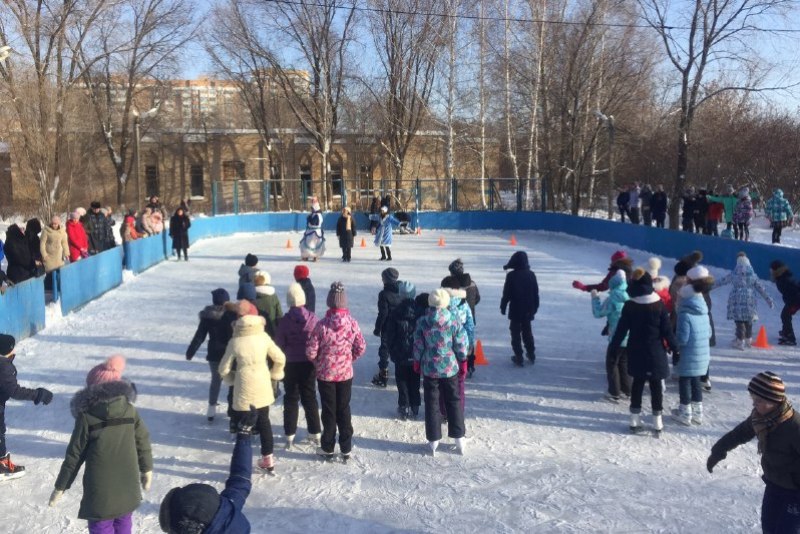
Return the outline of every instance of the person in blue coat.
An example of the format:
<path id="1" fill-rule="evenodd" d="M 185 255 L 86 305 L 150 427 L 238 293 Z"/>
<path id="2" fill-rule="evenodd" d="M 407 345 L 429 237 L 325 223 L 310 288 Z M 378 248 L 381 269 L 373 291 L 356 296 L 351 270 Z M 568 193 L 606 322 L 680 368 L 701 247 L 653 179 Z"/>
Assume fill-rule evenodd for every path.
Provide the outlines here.
<path id="1" fill-rule="evenodd" d="M 677 373 L 679 377 L 680 406 L 672 415 L 677 421 L 684 425 L 701 424 L 703 414 L 701 376 L 705 374 L 710 362 L 710 344 L 711 330 L 707 306 L 702 294 L 714 285 L 714 280 L 705 267 L 699 266 L 700 276 L 692 280 L 679 291 L 681 297 L 677 309 L 677 323 L 676 334 L 679 350 Z"/>
<path id="2" fill-rule="evenodd" d="M 400 222 L 392 215 L 388 211 L 388 207 L 384 205 L 380 208 L 381 212 L 381 217 L 379 225 L 376 229 L 374 241 L 375 246 L 379 246 L 381 251 L 381 261 L 392 261 L 391 248 L 393 241 L 393 228 L 399 226 Z"/>
<path id="3" fill-rule="evenodd" d="M 593 316 L 597 318 L 608 318 L 608 336 L 609 346 L 606 353 L 606 368 L 608 384 L 608 391 L 605 398 L 611 402 L 618 402 L 621 395 L 630 396 L 631 390 L 631 379 L 627 372 L 627 336 L 622 340 L 619 347 L 611 351 L 611 343 L 625 303 L 628 299 L 627 288 L 628 288 L 625 271 L 619 269 L 609 280 L 609 295 L 602 303 L 596 289 L 591 291 L 591 299 Z"/>
<path id="4" fill-rule="evenodd" d="M 249 534 L 251 530 L 250 525 L 242 510 L 251 490 L 252 461 L 251 432 L 258 418 L 258 413 L 252 405 L 249 412 L 239 420 L 237 438 L 231 461 L 230 473 L 224 490 L 220 493 L 208 484 L 193 483 L 183 487 L 171 489 L 161 502 L 159 514 L 159 524 L 162 531 L 171 534 Z"/>

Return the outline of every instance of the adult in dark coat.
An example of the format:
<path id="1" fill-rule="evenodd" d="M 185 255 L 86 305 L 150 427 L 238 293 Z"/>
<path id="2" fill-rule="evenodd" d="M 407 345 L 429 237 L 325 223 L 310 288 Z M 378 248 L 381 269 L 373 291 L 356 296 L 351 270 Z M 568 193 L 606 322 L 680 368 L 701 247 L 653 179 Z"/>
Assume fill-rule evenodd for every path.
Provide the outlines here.
<path id="1" fill-rule="evenodd" d="M 693 215 L 695 230 L 696 233 L 705 233 L 706 229 L 706 220 L 707 214 L 710 208 L 710 203 L 707 198 L 708 192 L 704 189 L 700 189 L 694 206 Z"/>
<path id="2" fill-rule="evenodd" d="M 34 264 L 35 276 L 40 276 L 45 274 L 43 259 L 41 251 L 41 244 L 40 235 L 42 231 L 42 226 L 37 217 L 27 220 L 24 233 Z"/>
<path id="3" fill-rule="evenodd" d="M 32 401 L 37 405 L 41 404 L 48 405 L 54 396 L 51 392 L 43 388 L 32 389 L 20 386 L 17 381 L 17 371 L 13 363 L 14 357 L 15 337 L 0 333 L 0 482 L 5 478 L 16 478 L 24 475 L 24 466 L 16 465 L 11 461 L 10 456 L 6 448 L 5 404 L 10 399 L 22 401 Z"/>
<path id="4" fill-rule="evenodd" d="M 782 328 L 779 334 L 779 343 L 786 345 L 796 345 L 796 339 L 792 323 L 793 316 L 800 308 L 800 284 L 786 265 L 779 260 L 775 260 L 770 265 L 770 275 L 782 297 L 784 304 L 781 314 Z"/>
<path id="5" fill-rule="evenodd" d="M 357 233 L 355 220 L 351 215 L 350 208 L 344 207 L 341 215 L 337 222 L 336 230 L 336 234 L 339 240 L 339 245 L 343 252 L 342 262 L 351 262 L 351 251 L 354 245 L 354 239 Z"/>
<path id="6" fill-rule="evenodd" d="M 85 225 L 86 232 L 89 239 L 89 250 L 90 254 L 97 254 L 114 247 L 115 243 L 109 219 L 100 211 L 101 207 L 99 202 L 93 201 L 90 206 L 90 212 L 86 214 Z"/>
<path id="7" fill-rule="evenodd" d="M 660 228 L 664 228 L 666 215 L 668 206 L 668 198 L 663 188 L 663 185 L 658 185 L 650 200 L 650 208 L 652 217 L 656 224 L 656 227 Z"/>
<path id="8" fill-rule="evenodd" d="M 383 287 L 378 296 L 378 310 L 373 335 L 380 337 L 380 344 L 378 352 L 379 360 L 379 371 L 373 378 L 372 383 L 379 386 L 386 387 L 388 380 L 388 368 L 390 359 L 389 342 L 387 324 L 393 312 L 404 301 L 405 295 L 401 295 L 399 285 L 399 272 L 393 268 L 388 268 L 381 272 Z"/>
<path id="9" fill-rule="evenodd" d="M 652 212 L 651 203 L 653 194 L 654 194 L 649 184 L 645 184 L 641 189 L 639 196 L 641 203 L 641 212 L 644 226 L 652 226 Z"/>
<path id="10" fill-rule="evenodd" d="M 682 230 L 688 232 L 694 232 L 694 224 L 697 199 L 694 188 L 690 186 L 682 198 L 683 203 L 682 208 L 682 213 L 681 217 L 682 221 Z"/>
<path id="11" fill-rule="evenodd" d="M 630 217 L 629 207 L 630 199 L 630 193 L 626 190 L 621 190 L 618 195 L 616 200 L 617 204 L 621 217 L 621 222 L 624 223 L 626 216 Z"/>
<path id="12" fill-rule="evenodd" d="M 649 383 L 655 430 L 662 430 L 663 393 L 661 381 L 669 376 L 670 371 L 664 344 L 665 340 L 672 353 L 677 353 L 678 347 L 665 305 L 654 291 L 651 275 L 639 267 L 634 273 L 628 291 L 631 299 L 624 304 L 619 322 L 609 346 L 609 350 L 617 351 L 628 334 L 627 350 L 628 356 L 628 375 L 632 377 L 630 410 L 631 414 L 631 430 L 636 431 L 641 429 L 641 411 L 643 390 L 645 383 Z"/>
<path id="13" fill-rule="evenodd" d="M 4 249 L 7 261 L 7 276 L 9 280 L 15 284 L 20 283 L 31 278 L 35 275 L 35 270 L 34 261 L 28 244 L 22 231 L 18 225 L 12 224 L 7 230 L 5 247 Z"/>
<path id="14" fill-rule="evenodd" d="M 206 360 L 208 362 L 211 374 L 211 381 L 209 389 L 208 409 L 207 416 L 209 421 L 213 420 L 216 412 L 221 385 L 221 378 L 218 371 L 219 364 L 224 354 L 233 332 L 233 322 L 239 319 L 235 309 L 227 309 L 226 304 L 230 299 L 228 292 L 222 288 L 217 288 L 211 292 L 212 298 L 212 305 L 204 308 L 199 314 L 199 324 L 196 332 L 186 352 L 186 359 L 191 360 L 207 336 L 208 342 Z"/>
<path id="15" fill-rule="evenodd" d="M 762 532 L 767 533 L 800 533 L 800 516 L 797 512 L 800 506 L 800 417 L 785 396 L 785 386 L 780 377 L 770 372 L 762 372 L 752 378 L 748 386 L 754 409 L 747 419 L 726 434 L 714 444 L 707 462 L 707 469 L 711 474 L 715 466 L 724 459 L 731 450 L 756 438 L 763 472 L 762 479 L 766 485 L 762 502 L 761 517 Z"/>
<path id="16" fill-rule="evenodd" d="M 512 362 L 519 366 L 523 366 L 522 351 L 522 345 L 524 344 L 527 358 L 533 364 L 535 360 L 535 347 L 531 324 L 539 307 L 539 293 L 537 280 L 535 275 L 530 269 L 527 253 L 523 251 L 517 251 L 511 257 L 508 263 L 502 268 L 506 270 L 513 269 L 506 276 L 500 307 L 502 315 L 505 315 L 508 307 L 508 318 L 510 322 L 511 342 L 513 353 Z"/>
<path id="17" fill-rule="evenodd" d="M 170 219 L 169 234 L 172 239 L 172 249 L 175 251 L 179 260 L 182 251 L 184 256 L 184 260 L 188 261 L 189 238 L 188 233 L 191 223 L 189 216 L 187 216 L 182 208 L 178 208 Z"/>

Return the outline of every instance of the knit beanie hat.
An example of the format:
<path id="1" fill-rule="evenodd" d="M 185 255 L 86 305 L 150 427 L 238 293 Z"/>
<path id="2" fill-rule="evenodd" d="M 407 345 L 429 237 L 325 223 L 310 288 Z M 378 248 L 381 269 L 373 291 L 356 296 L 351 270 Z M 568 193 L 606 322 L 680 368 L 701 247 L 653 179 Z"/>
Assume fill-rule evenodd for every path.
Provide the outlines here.
<path id="1" fill-rule="evenodd" d="M 430 293 L 428 298 L 428 302 L 429 306 L 437 308 L 447 308 L 450 302 L 450 298 L 449 294 L 445 289 L 439 288 Z"/>
<path id="2" fill-rule="evenodd" d="M 456 276 L 448 276 L 443 279 L 441 283 L 441 287 L 447 289 L 460 289 L 461 287 L 460 282 Z"/>
<path id="3" fill-rule="evenodd" d="M 258 271 L 254 278 L 254 286 L 263 286 L 271 284 L 271 277 L 269 273 L 265 271 Z"/>
<path id="4" fill-rule="evenodd" d="M 120 355 L 112 355 L 103 363 L 92 368 L 87 375 L 86 380 L 87 386 L 91 386 L 103 383 L 117 381 L 121 379 L 125 366 L 126 361 L 124 357 Z"/>
<path id="5" fill-rule="evenodd" d="M 299 283 L 292 283 L 289 287 L 287 293 L 287 303 L 289 307 L 298 307 L 306 305 L 306 298 L 305 293 Z"/>
<path id="6" fill-rule="evenodd" d="M 388 268 L 383 270 L 381 274 L 382 282 L 385 284 L 396 282 L 399 278 L 399 273 L 396 269 L 392 268 Z"/>
<path id="7" fill-rule="evenodd" d="M 328 307 L 335 309 L 347 309 L 347 298 L 344 286 L 340 281 L 332 282 L 326 301 Z"/>
<path id="8" fill-rule="evenodd" d="M 98 211 L 101 207 L 101 203 L 98 201 L 92 201 L 90 204 L 90 208 L 93 209 L 98 209 Z"/>
<path id="9" fill-rule="evenodd" d="M 659 271 L 662 265 L 662 261 L 656 257 L 651 257 L 648 261 L 648 273 L 650 274 L 651 278 L 655 279 L 659 277 Z"/>
<path id="10" fill-rule="evenodd" d="M 649 273 L 640 267 L 633 272 L 631 281 L 628 287 L 628 295 L 633 298 L 648 295 L 654 292 L 652 279 Z"/>
<path id="11" fill-rule="evenodd" d="M 248 253 L 245 258 L 245 265 L 251 267 L 252 267 L 256 266 L 258 262 L 258 258 L 255 255 Z"/>
<path id="12" fill-rule="evenodd" d="M 617 250 L 617 251 L 613 253 L 611 257 L 611 261 L 612 263 L 619 260 L 624 258 L 628 256 L 627 255 L 624 250 Z"/>
<path id="13" fill-rule="evenodd" d="M 237 314 L 241 317 L 249 315 L 258 315 L 258 311 L 256 307 L 252 303 L 247 300 L 240 300 L 237 305 Z"/>
<path id="14" fill-rule="evenodd" d="M 698 280 L 706 278 L 710 276 L 708 269 L 701 265 L 699 265 L 692 268 L 687 272 L 686 276 L 691 280 Z"/>
<path id="15" fill-rule="evenodd" d="M 0 356 L 5 357 L 9 355 L 14 351 L 15 343 L 15 339 L 13 336 L 5 334 L 0 334 Z"/>
<path id="16" fill-rule="evenodd" d="M 86 215 L 86 209 L 82 207 L 79 207 L 75 209 L 75 212 L 79 214 L 81 217 Z"/>
<path id="17" fill-rule="evenodd" d="M 293 275 L 296 281 L 299 281 L 308 278 L 310 273 L 309 268 L 305 265 L 298 265 L 294 267 Z"/>
<path id="18" fill-rule="evenodd" d="M 449 271 L 453 275 L 458 275 L 463 274 L 464 270 L 464 266 L 462 261 L 460 258 L 453 261 L 448 267 Z"/>
<path id="19" fill-rule="evenodd" d="M 163 532 L 203 532 L 212 521 L 220 505 L 220 497 L 216 490 L 208 484 L 193 483 L 181 488 L 174 488 L 168 492 L 162 501 L 159 512 L 159 524 Z"/>
<path id="20" fill-rule="evenodd" d="M 780 403 L 785 400 L 785 384 L 779 376 L 769 371 L 759 373 L 752 378 L 748 385 L 748 391 L 752 394 L 771 402 Z"/>
<path id="21" fill-rule="evenodd" d="M 690 270 L 692 268 L 702 261 L 703 257 L 703 252 L 696 250 L 680 259 L 687 265 L 688 265 Z"/>
<path id="22" fill-rule="evenodd" d="M 229 301 L 230 299 L 229 293 L 223 288 L 218 288 L 212 291 L 211 290 L 212 300 L 213 305 L 221 305 Z"/>

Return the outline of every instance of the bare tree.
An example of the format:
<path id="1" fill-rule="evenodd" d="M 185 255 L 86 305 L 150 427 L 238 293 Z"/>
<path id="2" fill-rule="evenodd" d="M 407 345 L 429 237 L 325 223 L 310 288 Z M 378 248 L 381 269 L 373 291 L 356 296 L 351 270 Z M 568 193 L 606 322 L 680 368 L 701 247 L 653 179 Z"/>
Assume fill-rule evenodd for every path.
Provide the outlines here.
<path id="1" fill-rule="evenodd" d="M 769 21 L 796 4 L 796 0 L 693 0 L 678 8 L 666 0 L 637 0 L 646 21 L 660 37 L 669 62 L 676 72 L 680 108 L 677 127 L 677 162 L 671 197 L 677 200 L 684 191 L 693 124 L 698 108 L 718 94 L 730 91 L 761 91 L 779 89 L 763 85 L 763 74 L 768 67 L 755 48 L 759 40 L 755 38 L 759 21 Z M 671 228 L 678 229 L 680 204 L 672 201 L 669 211 Z M 709 87 L 708 77 L 737 81 Z M 674 12 L 684 16 L 678 26 L 667 19 Z"/>

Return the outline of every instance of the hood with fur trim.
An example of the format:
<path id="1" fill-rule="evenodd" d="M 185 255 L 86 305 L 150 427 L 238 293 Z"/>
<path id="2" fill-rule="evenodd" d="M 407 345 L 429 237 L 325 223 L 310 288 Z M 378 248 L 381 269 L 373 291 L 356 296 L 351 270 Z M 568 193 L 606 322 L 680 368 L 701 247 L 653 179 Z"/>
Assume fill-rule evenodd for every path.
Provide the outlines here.
<path id="1" fill-rule="evenodd" d="M 262 286 L 257 286 L 256 285 L 255 290 L 258 295 L 272 295 L 276 294 L 276 291 L 274 286 L 266 285 L 260 285 Z"/>
<path id="2" fill-rule="evenodd" d="M 77 392 L 72 399 L 70 403 L 70 410 L 75 419 L 82 413 L 86 413 L 101 403 L 107 403 L 112 400 L 119 397 L 125 397 L 129 403 L 135 403 L 137 395 L 135 388 L 132 383 L 124 380 L 116 381 L 102 383 L 84 388 Z"/>
<path id="3" fill-rule="evenodd" d="M 221 319 L 226 310 L 226 305 L 209 305 L 199 312 L 198 316 L 200 320 L 205 319 L 213 320 L 217 320 Z"/>

